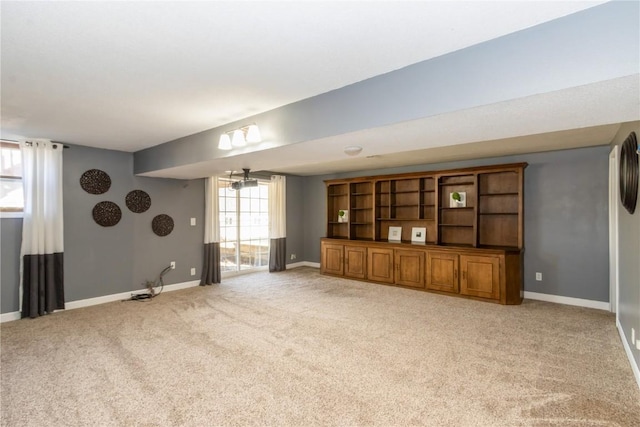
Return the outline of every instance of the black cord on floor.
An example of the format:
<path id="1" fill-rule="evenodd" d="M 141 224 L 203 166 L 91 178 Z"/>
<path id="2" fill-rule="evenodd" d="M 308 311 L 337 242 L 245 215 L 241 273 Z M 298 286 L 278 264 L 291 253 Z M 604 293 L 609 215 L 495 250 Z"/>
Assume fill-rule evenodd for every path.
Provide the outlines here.
<path id="1" fill-rule="evenodd" d="M 131 294 L 131 298 L 127 300 L 122 301 L 149 301 L 162 293 L 164 287 L 164 283 L 163 278 L 166 273 L 172 269 L 172 267 L 168 266 L 161 272 L 159 278 L 160 288 L 159 292 L 155 293 L 153 286 L 148 286 L 149 292 L 136 294 Z M 147 282 L 148 284 L 152 282 Z"/>

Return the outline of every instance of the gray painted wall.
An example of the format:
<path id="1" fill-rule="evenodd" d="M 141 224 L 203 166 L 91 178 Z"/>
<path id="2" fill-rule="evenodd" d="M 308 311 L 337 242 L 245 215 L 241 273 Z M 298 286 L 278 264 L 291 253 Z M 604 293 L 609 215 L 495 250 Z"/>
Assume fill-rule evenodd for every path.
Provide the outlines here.
<path id="1" fill-rule="evenodd" d="M 631 341 L 632 327 L 636 332 L 636 339 L 640 339 L 640 199 L 633 215 L 629 214 L 618 198 L 618 221 L 619 233 L 618 237 L 619 259 L 619 299 L 618 311 L 619 321 L 638 368 L 640 368 L 640 352 Z M 614 140 L 612 145 L 620 145 L 633 130 L 640 137 L 640 121 L 623 125 Z"/>
<path id="2" fill-rule="evenodd" d="M 176 269 L 165 275 L 165 285 L 199 279 L 202 265 L 204 198 L 204 180 L 185 181 L 136 177 L 132 174 L 133 157 L 131 153 L 77 146 L 72 146 L 64 152 L 64 178 L 65 264 L 65 298 L 67 302 L 125 292 L 141 288 L 145 280 L 155 280 L 162 269 L 172 261 L 176 261 Z M 2 256 L 1 313 L 18 311 L 19 256 L 22 224 L 22 219 L 2 219 Z M 111 176 L 112 185 L 108 192 L 101 195 L 88 194 L 80 186 L 79 179 L 83 172 L 94 168 L 103 170 Z M 104 200 L 116 202 L 122 210 L 122 220 L 114 227 L 100 227 L 92 218 L 93 205 Z M 126 194 L 133 189 L 145 190 L 150 196 L 153 203 L 148 211 L 137 215 L 129 211 L 124 202 Z M 174 219 L 174 231 L 169 235 L 161 238 L 152 232 L 151 223 L 154 216 L 164 212 Z M 191 216 L 198 222 L 194 228 L 189 225 Z M 190 267 L 196 267 L 196 276 L 190 276 Z"/>
<path id="3" fill-rule="evenodd" d="M 638 16 L 640 8 L 637 2 L 612 2 L 518 32 L 410 66 L 235 122 L 140 151 L 135 154 L 135 173 L 142 173 L 229 156 L 234 153 L 218 150 L 213 141 L 217 141 L 221 133 L 251 122 L 259 123 L 264 139 L 275 147 L 342 134 L 499 102 L 636 74 L 640 60 L 640 42 L 638 38 Z"/>
<path id="4" fill-rule="evenodd" d="M 609 298 L 608 277 L 608 146 L 458 162 L 397 168 L 311 177 L 305 178 L 305 253 L 308 261 L 320 262 L 320 238 L 325 235 L 326 197 L 323 179 L 446 169 L 485 165 L 524 162 L 530 164 L 525 170 L 525 290 L 540 293 L 608 302 Z M 543 272 L 543 282 L 535 281 L 535 272 Z"/>
<path id="5" fill-rule="evenodd" d="M 306 260 L 305 256 L 304 233 L 305 224 L 304 207 L 304 178 L 296 176 L 287 176 L 286 181 L 287 190 L 286 193 L 287 237 L 286 242 L 287 248 L 286 263 L 289 264 Z M 295 260 L 291 260 L 291 254 L 297 255 Z"/>
<path id="6" fill-rule="evenodd" d="M 2 218 L 0 222 L 0 313 L 12 312 L 17 310 L 19 298 L 19 289 L 17 285 L 19 281 L 19 259 L 22 235 L 22 219 L 8 218 Z"/>
<path id="7" fill-rule="evenodd" d="M 200 279 L 202 263 L 204 204 L 204 180 L 179 180 L 137 177 L 132 174 L 133 157 L 131 153 L 77 146 L 71 146 L 64 154 L 65 278 L 65 298 L 67 302 L 125 292 L 142 288 L 145 280 L 156 280 L 160 272 L 172 261 L 176 261 L 176 269 L 165 275 L 165 285 Z M 1 260 L 0 313 L 19 311 L 19 257 L 22 228 L 22 219 L 1 219 Z M 287 264 L 304 260 L 303 215 L 303 179 L 290 175 L 287 179 Z M 94 168 L 103 170 L 111 176 L 112 185 L 108 192 L 101 195 L 88 194 L 80 187 L 79 178 L 86 170 Z M 95 204 L 104 200 L 117 202 L 122 211 L 122 220 L 115 227 L 101 227 L 94 222 L 91 212 Z M 151 197 L 152 203 L 149 210 L 140 214 L 130 213 L 124 202 L 126 194 L 133 189 L 145 190 Z M 167 236 L 161 238 L 152 232 L 151 223 L 153 217 L 163 212 L 174 218 L 174 231 Z M 196 267 L 196 276 L 189 275 L 191 267 Z M 196 218 L 196 226 L 190 226 L 190 218 Z M 292 253 L 296 254 L 297 260 L 289 259 Z"/>

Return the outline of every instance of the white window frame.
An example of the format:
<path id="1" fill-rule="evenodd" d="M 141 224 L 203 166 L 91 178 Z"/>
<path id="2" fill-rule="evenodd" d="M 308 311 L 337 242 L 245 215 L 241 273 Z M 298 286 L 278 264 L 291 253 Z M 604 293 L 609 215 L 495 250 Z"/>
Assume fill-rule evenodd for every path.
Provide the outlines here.
<path id="1" fill-rule="evenodd" d="M 24 214 L 24 204 L 20 210 L 4 210 L 7 208 L 0 206 L 0 218 L 23 218 Z M 0 140 L 0 149 L 6 149 L 7 144 L 11 146 L 11 150 L 16 150 L 16 147 L 19 153 L 20 151 L 18 142 L 5 140 Z M 19 180 L 22 184 L 22 175 L 19 177 L 13 175 L 9 176 L 2 175 L 0 170 L 0 177 L 4 179 L 12 179 Z"/>

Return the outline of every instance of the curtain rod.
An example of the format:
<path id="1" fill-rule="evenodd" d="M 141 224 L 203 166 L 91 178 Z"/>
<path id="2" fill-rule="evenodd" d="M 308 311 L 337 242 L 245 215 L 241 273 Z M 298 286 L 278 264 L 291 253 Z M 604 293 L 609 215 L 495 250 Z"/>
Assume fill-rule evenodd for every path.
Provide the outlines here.
<path id="1" fill-rule="evenodd" d="M 20 141 L 3 138 L 0 141 L 11 142 L 15 143 L 19 143 Z M 62 144 L 64 149 L 70 148 L 70 147 L 60 142 L 56 141 L 50 141 L 53 143 Z"/>

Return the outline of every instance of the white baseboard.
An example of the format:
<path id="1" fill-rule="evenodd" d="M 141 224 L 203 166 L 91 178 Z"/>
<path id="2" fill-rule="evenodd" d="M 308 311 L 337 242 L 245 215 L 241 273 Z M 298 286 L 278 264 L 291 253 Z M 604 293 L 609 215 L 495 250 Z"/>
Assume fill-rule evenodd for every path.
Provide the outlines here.
<path id="1" fill-rule="evenodd" d="M 610 304 L 606 302 L 597 301 L 584 299 L 568 297 L 526 291 L 524 291 L 524 298 L 528 299 L 544 301 L 562 304 L 603 310 L 610 311 Z"/>
<path id="2" fill-rule="evenodd" d="M 319 263 L 304 261 L 294 263 L 286 265 L 287 269 L 291 269 L 301 267 L 307 267 L 320 268 L 320 263 Z"/>
<path id="3" fill-rule="evenodd" d="M 640 369 L 636 362 L 631 349 L 626 338 L 624 331 L 621 325 L 617 319 L 616 321 L 616 325 L 619 333 L 627 356 L 629 361 L 637 383 L 637 384 L 640 389 Z"/>
<path id="4" fill-rule="evenodd" d="M 116 301 L 129 300 L 132 294 L 146 293 L 146 289 L 139 289 L 137 290 L 131 291 L 80 300 L 67 302 L 65 304 L 65 309 L 69 310 L 92 306 Z M 169 285 L 165 285 L 162 292 L 170 292 L 197 286 L 201 282 L 198 280 Z M 15 312 L 5 313 L 0 315 L 0 323 L 21 319 L 21 312 Z"/>
<path id="5" fill-rule="evenodd" d="M 21 318 L 21 314 L 19 311 L 15 312 L 4 313 L 0 315 L 0 323 L 8 322 L 11 321 L 18 320 Z"/>

